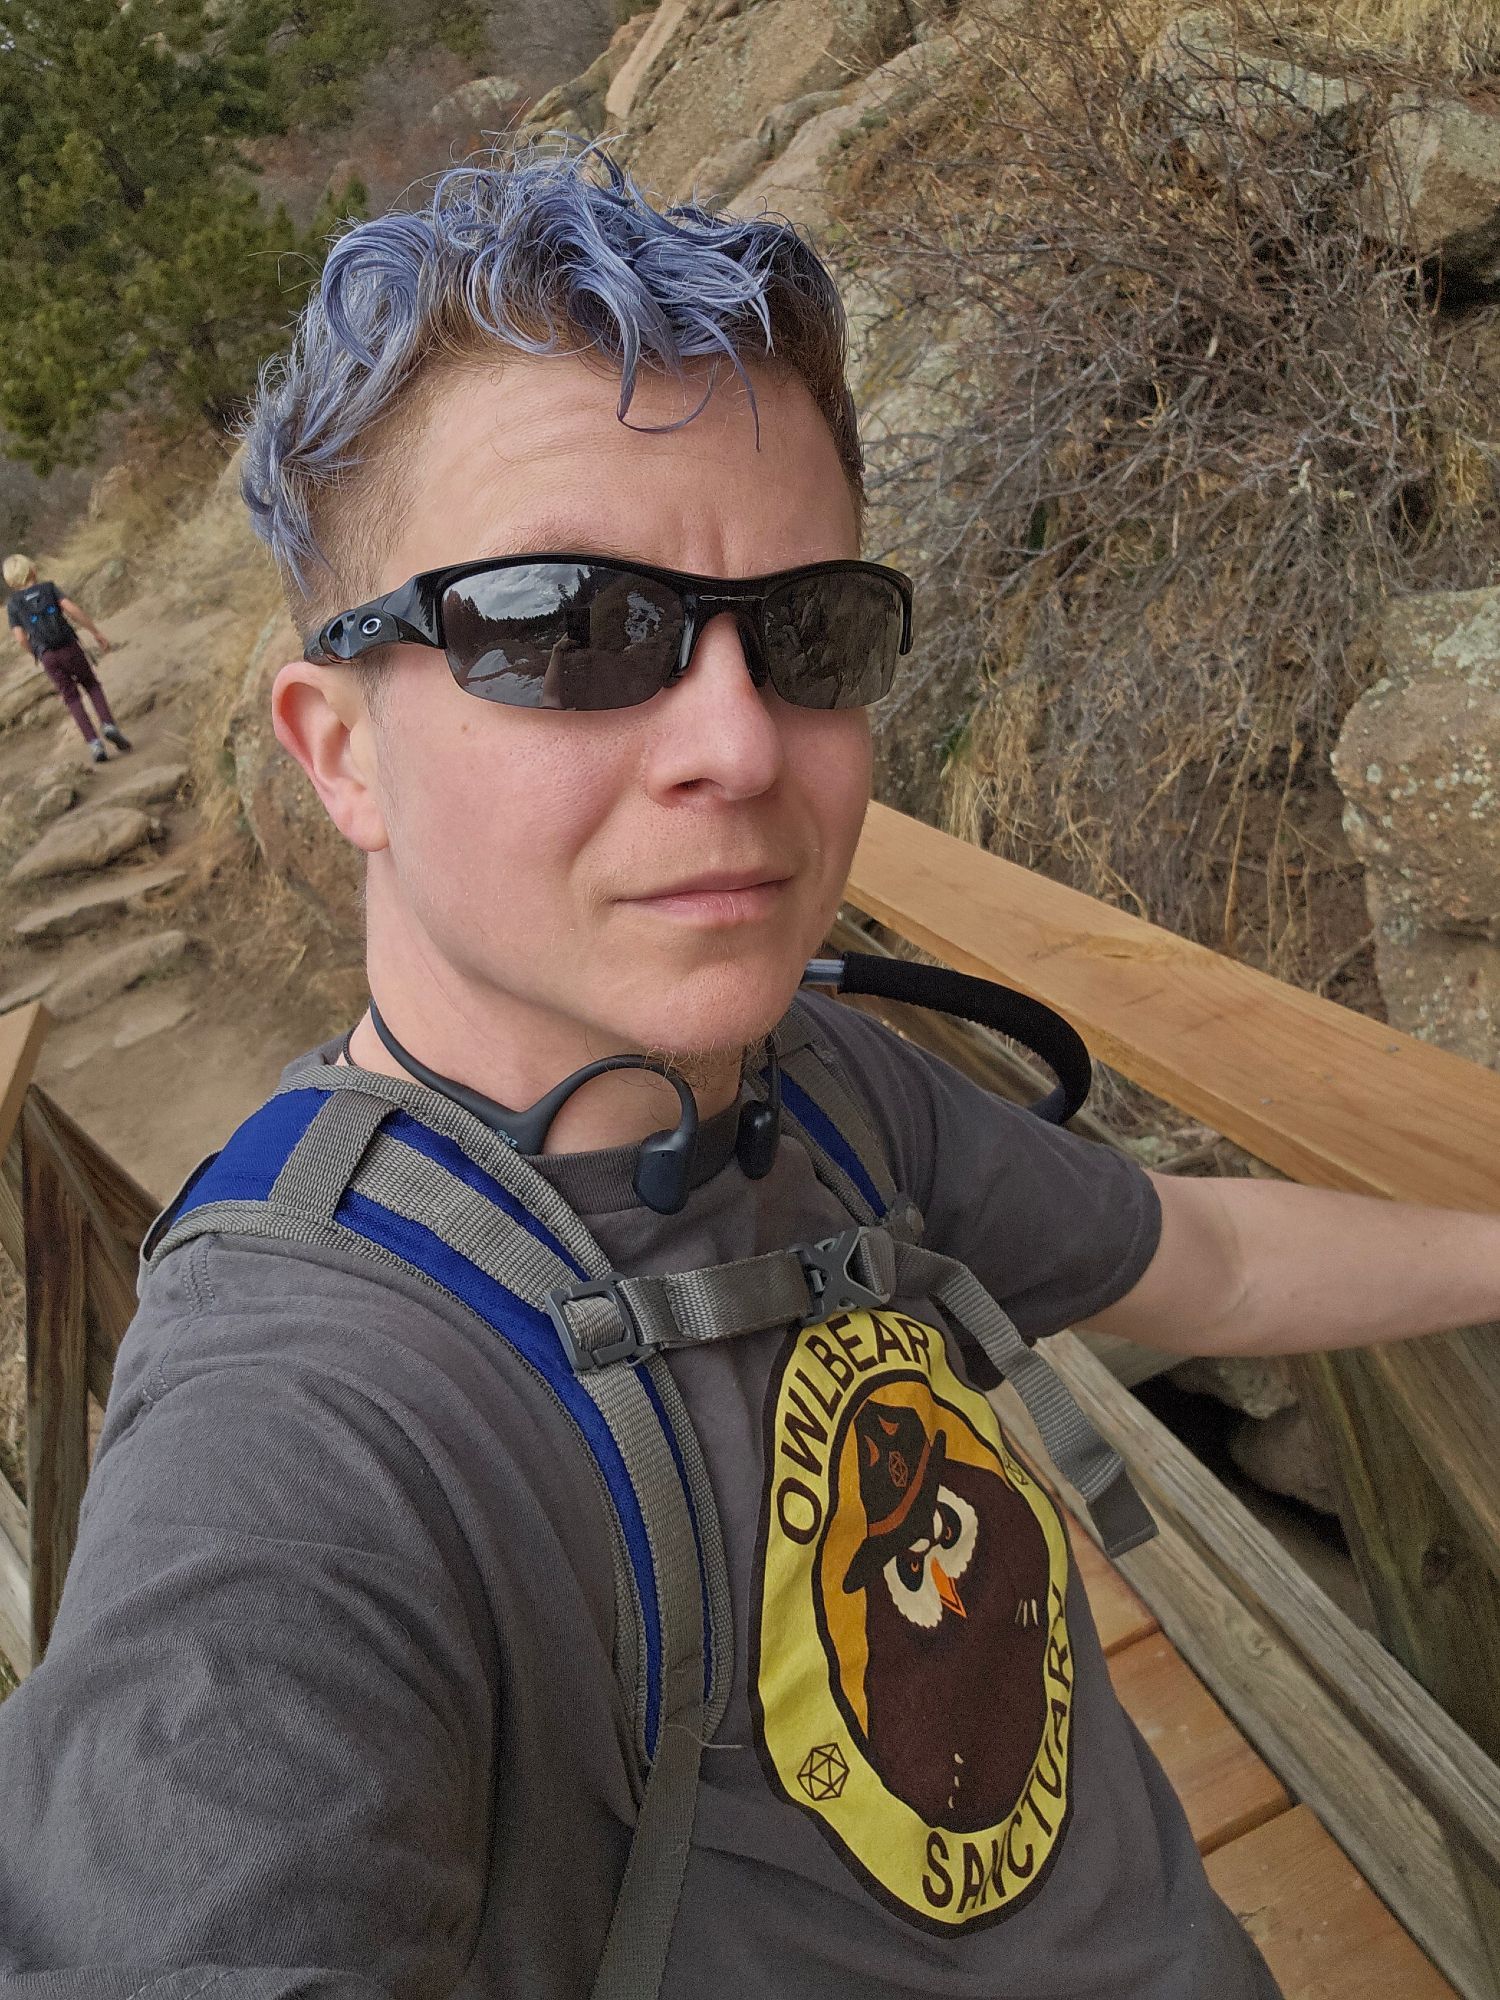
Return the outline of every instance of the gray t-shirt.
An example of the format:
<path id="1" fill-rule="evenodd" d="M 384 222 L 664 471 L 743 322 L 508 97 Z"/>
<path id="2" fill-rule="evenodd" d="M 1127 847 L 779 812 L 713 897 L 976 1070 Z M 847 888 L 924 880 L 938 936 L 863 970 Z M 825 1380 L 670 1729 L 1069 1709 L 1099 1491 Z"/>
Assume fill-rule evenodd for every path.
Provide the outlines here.
<path id="1" fill-rule="evenodd" d="M 47 1975 L 0 1986 L 52 2000 L 126 2000 L 175 1967 L 163 1993 L 241 2000 L 363 1995 L 582 2000 L 592 1983 L 640 1794 L 632 1726 L 612 1668 L 615 1604 L 607 1533 L 594 1478 L 537 1380 L 484 1325 L 418 1280 L 340 1252 L 205 1236 L 161 1261 L 122 1349 L 62 1608 L 46 1661 L 0 1711 L 0 1973 Z M 795 1334 L 751 1336 L 672 1358 L 721 1506 L 734 1601 L 734 1693 L 704 1763 L 695 1834 L 664 1991 L 675 2000 L 937 2000 L 1277 2000 L 1275 1982 L 1206 1880 L 1176 1797 L 1115 1698 L 1057 1512 L 1013 1456 L 926 1300 Z M 819 1028 L 877 1116 L 898 1185 L 926 1214 L 926 1242 L 967 1262 L 1031 1339 L 1090 1315 L 1132 1286 L 1154 1252 L 1160 1214 L 1148 1179 L 1120 1156 L 1032 1120 L 850 1009 L 812 1002 Z M 732 1112 L 704 1128 L 709 1173 L 677 1218 L 655 1217 L 630 1195 L 630 1149 L 540 1162 L 623 1272 L 691 1268 L 830 1234 L 848 1220 L 791 1136 L 766 1180 L 747 1182 L 731 1158 Z"/>

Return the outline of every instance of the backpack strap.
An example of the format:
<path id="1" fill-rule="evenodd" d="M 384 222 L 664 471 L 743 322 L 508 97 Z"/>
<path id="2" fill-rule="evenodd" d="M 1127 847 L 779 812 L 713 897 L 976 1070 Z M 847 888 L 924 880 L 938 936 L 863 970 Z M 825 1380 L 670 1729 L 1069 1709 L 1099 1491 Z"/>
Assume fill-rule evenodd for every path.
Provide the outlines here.
<path id="1" fill-rule="evenodd" d="M 617 1671 L 646 1772 L 636 1828 L 594 1991 L 597 2000 L 651 2000 L 660 1986 L 691 1842 L 702 1748 L 722 1719 L 733 1664 L 728 1572 L 706 1464 L 681 1397 L 659 1354 L 635 1368 L 574 1369 L 545 1306 L 550 1291 L 608 1278 L 609 1263 L 580 1220 L 544 1178 L 461 1108 L 415 1084 L 315 1062 L 295 1066 L 288 1082 L 189 1182 L 147 1240 L 146 1268 L 203 1234 L 242 1234 L 348 1249 L 419 1276 L 476 1314 L 542 1380 L 570 1417 L 604 1489 L 616 1591 Z"/>
<path id="2" fill-rule="evenodd" d="M 820 1177 L 864 1222 L 885 1221 L 894 1271 L 885 1299 L 901 1288 L 930 1295 L 957 1329 L 969 1335 L 1022 1399 L 1058 1472 L 1081 1493 L 1108 1556 L 1116 1557 L 1156 1535 L 1156 1524 L 1134 1487 L 1121 1457 L 1098 1433 L 1055 1370 L 1035 1348 L 1024 1341 L 1011 1319 L 965 1264 L 920 1246 L 922 1220 L 916 1206 L 897 1193 L 876 1126 L 804 1007 L 795 1004 L 782 1029 L 783 1102 L 809 1146 Z M 865 1228 L 862 1256 L 872 1264 L 872 1229 Z"/>

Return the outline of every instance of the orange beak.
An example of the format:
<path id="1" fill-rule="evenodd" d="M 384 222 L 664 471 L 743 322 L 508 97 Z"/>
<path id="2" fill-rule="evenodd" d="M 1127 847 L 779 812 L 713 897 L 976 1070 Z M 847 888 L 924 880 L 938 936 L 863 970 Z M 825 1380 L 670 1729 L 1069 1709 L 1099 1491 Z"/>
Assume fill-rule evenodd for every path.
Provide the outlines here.
<path id="1" fill-rule="evenodd" d="M 932 1577 L 942 1602 L 959 1617 L 966 1617 L 966 1611 L 954 1581 L 942 1570 L 935 1556 L 931 1559 L 930 1568 Z"/>

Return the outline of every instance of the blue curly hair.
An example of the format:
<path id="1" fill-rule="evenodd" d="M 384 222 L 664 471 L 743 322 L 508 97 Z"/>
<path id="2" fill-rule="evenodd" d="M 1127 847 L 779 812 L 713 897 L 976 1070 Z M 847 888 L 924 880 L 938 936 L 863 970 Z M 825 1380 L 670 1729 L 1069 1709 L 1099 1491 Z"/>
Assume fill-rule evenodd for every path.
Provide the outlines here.
<path id="1" fill-rule="evenodd" d="M 573 146 L 484 161 L 443 173 L 421 209 L 393 212 L 351 227 L 335 240 L 287 354 L 266 364 L 246 426 L 242 488 L 256 532 L 270 549 L 298 613 L 329 604 L 338 591 L 365 586 L 350 527 L 357 506 L 368 547 L 371 493 L 400 438 L 399 413 L 429 363 L 494 355 L 600 355 L 619 373 L 619 418 L 626 421 L 641 368 L 677 373 L 691 360 L 720 356 L 747 382 L 746 361 L 771 361 L 802 378 L 831 429 L 858 506 L 862 496 L 862 464 L 853 405 L 845 380 L 847 328 L 835 283 L 815 252 L 790 223 L 775 217 L 733 218 L 685 204 L 657 210 L 605 150 Z"/>

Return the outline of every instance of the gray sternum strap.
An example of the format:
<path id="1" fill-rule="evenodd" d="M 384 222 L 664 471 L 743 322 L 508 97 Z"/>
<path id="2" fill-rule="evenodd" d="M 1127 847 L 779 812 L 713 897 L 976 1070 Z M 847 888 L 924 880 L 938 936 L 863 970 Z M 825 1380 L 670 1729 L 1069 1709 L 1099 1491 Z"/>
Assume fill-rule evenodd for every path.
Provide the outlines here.
<path id="1" fill-rule="evenodd" d="M 617 1278 L 559 1287 L 548 1296 L 548 1308 L 578 1372 L 585 1379 L 619 1361 L 641 1361 L 662 1352 L 761 1331 L 815 1325 L 837 1313 L 883 1307 L 898 1293 L 931 1297 L 955 1326 L 975 1340 L 1002 1377 L 1016 1388 L 1057 1470 L 1083 1497 L 1107 1554 L 1115 1557 L 1155 1535 L 1157 1526 L 1136 1492 L 1120 1455 L 1100 1436 L 1049 1363 L 1022 1339 L 1014 1324 L 966 1266 L 881 1227 L 865 1225 L 827 1240 L 687 1273 L 645 1278 Z"/>

